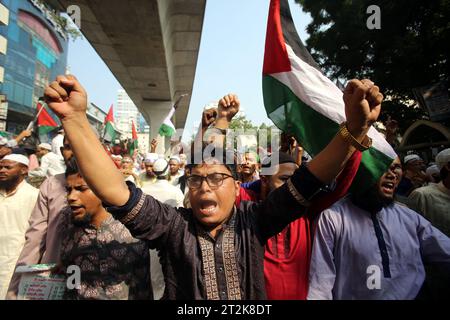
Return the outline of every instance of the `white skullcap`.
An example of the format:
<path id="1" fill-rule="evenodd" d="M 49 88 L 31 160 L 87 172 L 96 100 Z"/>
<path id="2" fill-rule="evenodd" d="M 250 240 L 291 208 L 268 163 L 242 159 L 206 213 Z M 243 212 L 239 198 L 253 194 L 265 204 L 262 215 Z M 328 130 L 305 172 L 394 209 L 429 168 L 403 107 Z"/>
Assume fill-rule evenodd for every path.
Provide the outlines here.
<path id="1" fill-rule="evenodd" d="M 12 139 L 8 140 L 8 139 L 4 137 L 0 137 L 0 146 L 5 146 L 9 148 L 13 148 L 17 146 L 18 145 L 16 140 Z"/>
<path id="2" fill-rule="evenodd" d="M 427 175 L 431 175 L 435 173 L 439 173 L 440 171 L 439 167 L 436 165 L 432 165 L 430 166 L 426 169 L 426 173 Z"/>
<path id="3" fill-rule="evenodd" d="M 122 157 L 121 155 L 116 155 L 112 154 L 111 157 L 114 159 L 120 159 L 121 161 Z"/>
<path id="4" fill-rule="evenodd" d="M 8 140 L 7 138 L 0 136 L 0 146 L 3 146 L 7 144 Z"/>
<path id="5" fill-rule="evenodd" d="M 404 164 L 406 164 L 411 161 L 422 160 L 422 158 L 416 154 L 413 154 L 405 156 L 404 160 Z"/>
<path id="6" fill-rule="evenodd" d="M 181 163 L 181 160 L 179 156 L 174 155 L 170 157 L 169 161 L 172 160 L 174 160 L 178 162 L 179 163 Z"/>
<path id="7" fill-rule="evenodd" d="M 46 143 L 42 143 L 37 146 L 40 148 L 45 149 L 51 151 L 52 149 L 50 144 Z"/>
<path id="8" fill-rule="evenodd" d="M 10 154 L 3 157 L 2 161 L 3 160 L 8 160 L 23 164 L 24 165 L 28 167 L 29 165 L 29 160 L 26 156 L 19 154 Z"/>
<path id="9" fill-rule="evenodd" d="M 16 140 L 12 139 L 8 140 L 7 138 L 3 137 L 0 136 L 0 146 L 5 146 L 9 148 L 13 148 L 17 146 L 18 145 Z"/>
<path id="10" fill-rule="evenodd" d="M 439 168 L 439 170 L 443 170 L 442 169 L 449 161 L 450 163 L 450 148 L 447 148 L 438 153 L 435 159 L 436 161 L 436 163 Z"/>
<path id="11" fill-rule="evenodd" d="M 17 141 L 14 139 L 10 139 L 6 144 L 7 147 L 12 148 L 17 147 L 18 145 Z"/>
<path id="12" fill-rule="evenodd" d="M 145 159 L 144 158 L 144 163 L 148 163 L 152 164 L 157 160 L 159 159 L 159 155 L 156 153 L 147 153 Z"/>
<path id="13" fill-rule="evenodd" d="M 153 172 L 158 176 L 163 176 L 168 175 L 168 171 L 169 167 L 168 162 L 164 159 L 159 159 L 155 161 L 153 165 Z"/>

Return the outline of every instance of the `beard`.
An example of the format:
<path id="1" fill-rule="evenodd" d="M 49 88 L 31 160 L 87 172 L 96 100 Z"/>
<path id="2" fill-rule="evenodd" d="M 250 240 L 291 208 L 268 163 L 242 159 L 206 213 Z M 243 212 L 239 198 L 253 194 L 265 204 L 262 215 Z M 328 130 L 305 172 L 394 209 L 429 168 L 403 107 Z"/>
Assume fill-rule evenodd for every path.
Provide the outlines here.
<path id="1" fill-rule="evenodd" d="M 72 224 L 77 227 L 83 227 L 87 226 L 91 224 L 93 219 L 93 215 L 90 213 L 86 213 L 86 214 L 79 218 L 76 218 L 72 217 Z"/>
<path id="2" fill-rule="evenodd" d="M 371 188 L 365 192 L 358 194 L 352 194 L 351 197 L 352 202 L 358 207 L 371 213 L 377 213 L 382 209 L 391 205 L 394 201 L 394 197 L 387 197 L 382 194 L 379 190 L 379 186 L 376 185 Z"/>
<path id="3" fill-rule="evenodd" d="M 21 181 L 22 176 L 14 176 L 9 179 L 10 180 L 0 181 L 0 189 L 5 190 L 13 190 Z"/>

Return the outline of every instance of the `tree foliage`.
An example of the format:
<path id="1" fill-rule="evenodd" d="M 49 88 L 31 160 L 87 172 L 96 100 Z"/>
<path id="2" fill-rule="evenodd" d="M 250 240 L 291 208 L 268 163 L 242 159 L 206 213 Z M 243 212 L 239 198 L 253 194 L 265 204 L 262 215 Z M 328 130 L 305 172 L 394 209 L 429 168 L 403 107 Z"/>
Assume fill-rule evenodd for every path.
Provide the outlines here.
<path id="1" fill-rule="evenodd" d="M 302 5 L 303 11 L 310 13 L 313 21 L 306 27 L 310 37 L 305 44 L 328 76 L 340 79 L 369 78 L 378 84 L 389 101 L 383 112 L 398 120 L 403 130 L 416 119 L 426 117 L 423 109 L 407 107 L 414 98 L 412 89 L 432 84 L 442 80 L 448 80 L 450 72 L 450 0 L 344 0 L 340 1 L 318 0 L 295 0 Z M 370 5 L 378 5 L 381 10 L 381 29 L 368 30 L 366 23 L 371 14 L 365 12 Z"/>

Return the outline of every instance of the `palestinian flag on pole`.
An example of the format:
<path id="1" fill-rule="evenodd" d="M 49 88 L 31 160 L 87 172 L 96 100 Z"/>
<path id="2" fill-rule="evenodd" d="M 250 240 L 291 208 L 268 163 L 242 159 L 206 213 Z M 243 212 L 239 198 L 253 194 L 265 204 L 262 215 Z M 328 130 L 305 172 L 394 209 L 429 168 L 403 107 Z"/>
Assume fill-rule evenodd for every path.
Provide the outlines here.
<path id="1" fill-rule="evenodd" d="M 175 127 L 172 122 L 171 119 L 173 116 L 175 112 L 176 107 L 174 106 L 173 106 L 170 111 L 168 115 L 167 115 L 159 129 L 159 135 L 164 136 L 171 137 L 176 131 Z"/>
<path id="2" fill-rule="evenodd" d="M 338 131 L 340 123 L 345 122 L 345 111 L 342 91 L 330 80 L 323 74 L 299 38 L 294 25 L 287 0 L 271 0 L 268 19 L 263 70 L 263 92 L 265 108 L 268 116 L 280 130 L 294 135 L 306 151 L 312 155 L 318 154 L 332 139 Z M 358 173 L 352 186 L 369 186 L 383 174 L 396 156 L 395 152 L 378 131 L 372 127 L 368 134 L 373 140 L 372 147 L 363 153 L 362 160 Z"/>
<path id="3" fill-rule="evenodd" d="M 114 127 L 114 126 L 113 105 L 111 105 L 108 113 L 106 117 L 105 118 L 104 123 L 105 127 L 104 128 L 103 139 L 108 141 L 113 142 L 115 138 L 116 133 Z"/>
<path id="4" fill-rule="evenodd" d="M 135 126 L 134 121 L 132 121 L 132 138 L 130 142 L 129 151 L 129 153 L 132 157 L 134 153 L 134 151 L 138 149 L 138 138 Z"/>
<path id="5" fill-rule="evenodd" d="M 41 135 L 45 135 L 54 130 L 58 127 L 58 125 L 55 121 L 50 115 L 45 108 L 41 103 L 37 103 L 38 116 L 37 121 L 38 133 L 41 137 Z"/>

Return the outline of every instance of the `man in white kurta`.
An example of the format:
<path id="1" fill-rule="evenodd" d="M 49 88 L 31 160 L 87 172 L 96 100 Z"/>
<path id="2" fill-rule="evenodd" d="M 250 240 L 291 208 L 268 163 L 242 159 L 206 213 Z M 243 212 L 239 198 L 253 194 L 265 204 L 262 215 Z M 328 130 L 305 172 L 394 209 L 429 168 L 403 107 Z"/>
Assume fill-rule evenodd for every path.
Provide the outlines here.
<path id="1" fill-rule="evenodd" d="M 47 177 L 54 176 L 58 174 L 61 174 L 65 172 L 65 166 L 63 157 L 51 152 L 51 146 L 47 143 L 41 143 L 37 149 L 37 154 L 40 159 L 40 167 L 36 169 L 28 172 L 30 177 Z"/>
<path id="2" fill-rule="evenodd" d="M 167 179 L 169 171 L 169 165 L 167 161 L 163 159 L 157 159 L 153 165 L 153 171 L 156 176 L 156 181 L 152 184 L 148 184 L 141 188 L 143 192 L 152 196 L 159 201 L 165 204 L 175 207 L 182 207 L 183 205 L 184 196 L 180 189 L 172 185 Z M 155 300 L 159 300 L 163 295 L 165 286 L 163 273 L 158 254 L 155 249 L 150 250 L 151 270 L 151 276 L 154 298 Z"/>
<path id="3" fill-rule="evenodd" d="M 15 154 L 11 154 L 4 157 L 0 162 L 0 299 L 4 299 L 6 295 L 7 289 L 11 278 L 13 274 L 16 263 L 25 241 L 25 233 L 28 229 L 30 216 L 38 196 L 38 190 L 30 185 L 24 180 L 28 172 L 28 160 L 26 156 Z"/>

